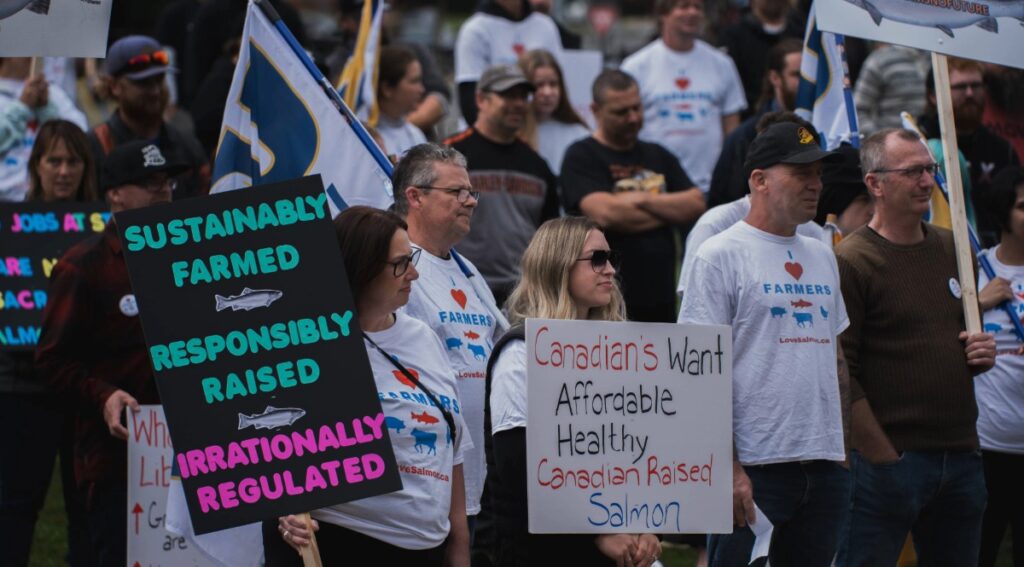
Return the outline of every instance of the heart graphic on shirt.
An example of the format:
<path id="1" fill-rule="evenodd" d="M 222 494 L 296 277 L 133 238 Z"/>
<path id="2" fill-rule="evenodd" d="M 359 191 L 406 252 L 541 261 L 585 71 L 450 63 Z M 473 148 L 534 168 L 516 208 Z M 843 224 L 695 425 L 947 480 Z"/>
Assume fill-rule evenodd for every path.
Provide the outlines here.
<path id="1" fill-rule="evenodd" d="M 525 51 L 525 47 L 522 43 L 516 43 L 512 46 L 514 51 L 518 57 L 521 57 Z"/>
<path id="2" fill-rule="evenodd" d="M 462 309 L 465 309 L 467 302 L 467 297 L 464 291 L 460 289 L 452 289 L 450 293 L 454 300 L 459 304 Z"/>
<path id="3" fill-rule="evenodd" d="M 785 269 L 794 279 L 799 280 L 802 275 L 803 271 L 802 265 L 798 262 L 786 262 L 784 266 Z"/>
<path id="4" fill-rule="evenodd" d="M 393 370 L 393 374 L 398 381 L 403 384 L 414 389 L 416 388 L 415 383 L 411 380 L 402 372 L 398 370 Z M 408 371 L 414 378 L 419 379 L 419 375 L 416 370 L 411 368 L 407 368 Z"/>
<path id="5" fill-rule="evenodd" d="M 675 83 L 679 88 L 681 90 L 686 90 L 690 84 L 690 80 L 684 77 L 682 78 L 676 78 Z"/>

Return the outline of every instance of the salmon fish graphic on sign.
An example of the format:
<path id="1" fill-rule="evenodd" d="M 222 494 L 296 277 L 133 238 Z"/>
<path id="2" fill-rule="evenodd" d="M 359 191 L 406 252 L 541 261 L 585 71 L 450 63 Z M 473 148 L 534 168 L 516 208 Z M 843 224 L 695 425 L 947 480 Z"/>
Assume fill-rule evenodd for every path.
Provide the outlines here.
<path id="1" fill-rule="evenodd" d="M 215 295 L 215 299 L 216 303 L 215 307 L 217 312 L 230 308 L 234 311 L 242 310 L 249 311 L 256 308 L 264 307 L 268 307 L 274 302 L 283 296 L 283 292 L 276 290 L 255 290 L 245 287 L 239 295 L 226 297 L 219 295 Z"/>
<path id="2" fill-rule="evenodd" d="M 252 415 L 238 414 L 239 419 L 238 430 L 241 430 L 251 426 L 255 429 L 274 429 L 291 425 L 296 421 L 306 415 L 305 410 L 298 408 L 277 408 L 268 405 L 263 413 Z"/>
<path id="3" fill-rule="evenodd" d="M 925 2 L 918 0 L 845 0 L 849 3 L 866 11 L 876 25 L 880 25 L 883 19 L 924 27 L 935 27 L 950 37 L 955 37 L 953 30 L 976 25 L 987 32 L 998 33 L 999 29 L 997 18 L 1006 17 L 1015 19 L 1024 26 L 1024 0 L 955 0 L 948 2 Z"/>

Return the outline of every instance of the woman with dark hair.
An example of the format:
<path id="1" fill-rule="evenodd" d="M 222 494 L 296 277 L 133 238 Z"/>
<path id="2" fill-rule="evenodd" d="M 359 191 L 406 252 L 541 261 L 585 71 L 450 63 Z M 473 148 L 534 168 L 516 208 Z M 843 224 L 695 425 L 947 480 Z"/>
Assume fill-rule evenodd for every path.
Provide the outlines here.
<path id="1" fill-rule="evenodd" d="M 50 120 L 39 129 L 28 163 L 30 188 L 25 200 L 46 202 L 67 201 L 76 201 L 81 202 L 97 200 L 96 179 L 96 166 L 85 133 L 74 123 L 63 120 Z"/>
<path id="2" fill-rule="evenodd" d="M 378 72 L 377 97 L 379 112 L 379 117 L 376 127 L 389 153 L 399 157 L 410 147 L 426 142 L 426 137 L 421 129 L 407 121 L 406 117 L 415 110 L 423 98 L 425 91 L 422 79 L 422 68 L 414 52 L 408 48 L 397 46 L 385 46 L 381 50 Z"/>
<path id="3" fill-rule="evenodd" d="M 368 207 L 349 207 L 335 219 L 335 228 L 383 411 L 389 423 L 389 435 L 401 475 L 403 490 L 312 511 L 321 557 L 324 565 L 340 565 L 353 560 L 353 550 L 381 565 L 452 566 L 469 567 L 469 536 L 466 518 L 462 459 L 471 443 L 465 429 L 455 379 L 439 337 L 424 324 L 399 311 L 407 302 L 413 282 L 418 276 L 415 264 L 421 250 L 411 248 L 405 221 L 393 213 Z M 309 544 L 309 532 L 304 522 L 292 515 L 264 524 L 264 542 L 267 566 L 302 565 L 298 555 L 291 551 Z M 410 422 L 410 414 L 421 416 L 416 422 Z"/>
<path id="4" fill-rule="evenodd" d="M 506 304 L 513 327 L 493 348 L 486 376 L 488 391 L 486 425 L 494 441 L 489 449 L 488 485 L 495 520 L 496 564 L 500 567 L 532 567 L 536 565 L 626 565 L 646 567 L 655 562 L 661 551 L 660 543 L 654 534 L 575 534 L 537 535 L 528 533 L 528 510 L 526 488 L 526 435 L 527 365 L 523 326 L 527 318 L 536 318 L 622 321 L 626 319 L 625 305 L 615 277 L 617 260 L 600 228 L 584 217 L 563 217 L 547 221 L 538 229 L 522 256 L 522 277 Z"/>
<path id="5" fill-rule="evenodd" d="M 519 64 L 527 78 L 532 82 L 535 88 L 530 112 L 525 125 L 520 133 L 520 139 L 527 143 L 545 159 L 549 167 L 557 176 L 560 172 L 562 161 L 566 150 L 572 143 L 591 134 L 589 129 L 570 104 L 565 86 L 562 70 L 554 56 L 548 51 L 539 49 L 526 52 L 520 59 Z"/>
<path id="6" fill-rule="evenodd" d="M 1010 527 L 1015 567 L 1024 567 L 1024 510 L 1020 507 L 1024 496 L 1019 480 L 1024 477 L 1024 346 L 1016 335 L 1008 313 L 998 305 L 1009 300 L 1015 319 L 1024 320 L 1024 168 L 1014 166 L 1003 170 L 995 176 L 987 203 L 990 215 L 1000 230 L 1000 244 L 984 251 L 997 277 L 990 281 L 982 271 L 979 277 L 979 302 L 984 314 L 984 330 L 995 335 L 997 349 L 995 367 L 973 380 L 978 408 L 977 431 L 982 453 L 988 500 L 983 518 L 979 567 L 990 567 L 995 564 L 1004 534 Z"/>

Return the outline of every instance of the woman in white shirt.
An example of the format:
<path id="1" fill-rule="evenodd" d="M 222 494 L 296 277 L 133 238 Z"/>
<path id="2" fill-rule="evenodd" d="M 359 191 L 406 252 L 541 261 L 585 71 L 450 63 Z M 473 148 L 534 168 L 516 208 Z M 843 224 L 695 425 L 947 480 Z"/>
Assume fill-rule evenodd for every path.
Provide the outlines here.
<path id="1" fill-rule="evenodd" d="M 543 157 L 552 171 L 556 176 L 560 174 L 561 166 L 566 149 L 574 142 L 590 135 L 589 129 L 570 104 L 564 83 L 562 70 L 554 56 L 549 51 L 539 49 L 526 52 L 521 58 L 519 64 L 527 78 L 532 82 L 535 88 L 532 103 L 532 112 L 528 114 L 528 119 L 519 137 Z"/>
<path id="2" fill-rule="evenodd" d="M 536 565 L 628 565 L 648 567 L 660 556 L 660 543 L 654 534 L 568 534 L 538 535 L 527 533 L 528 508 L 526 489 L 526 350 L 522 326 L 527 318 L 579 319 L 625 321 L 626 309 L 615 277 L 617 260 L 601 230 L 591 220 L 581 217 L 564 217 L 547 221 L 537 231 L 522 257 L 522 278 L 510 296 L 506 305 L 513 328 L 493 347 L 487 378 L 489 390 L 488 414 L 492 440 L 488 482 L 495 520 L 496 564 L 500 567 L 532 567 Z"/>
<path id="3" fill-rule="evenodd" d="M 439 337 L 423 323 L 398 311 L 407 303 L 413 282 L 418 276 L 415 264 L 419 252 L 411 247 L 405 222 L 394 213 L 357 205 L 347 209 L 335 219 L 335 227 L 380 401 L 403 485 L 403 490 L 311 511 L 323 565 L 345 565 L 356 555 L 372 558 L 377 565 L 469 566 L 469 537 L 465 507 L 463 455 L 471 445 L 462 416 L 455 379 Z M 264 542 L 267 566 L 302 565 L 294 550 L 310 544 L 309 534 L 304 522 L 296 516 L 285 516 L 276 523 L 264 522 Z"/>
<path id="4" fill-rule="evenodd" d="M 423 82 L 422 68 L 413 51 L 405 47 L 388 45 L 382 48 L 378 66 L 377 97 L 379 115 L 376 128 L 386 146 L 385 150 L 388 154 L 399 157 L 410 147 L 426 142 L 425 134 L 416 126 L 406 120 L 407 115 L 414 111 L 424 97 L 425 89 Z"/>

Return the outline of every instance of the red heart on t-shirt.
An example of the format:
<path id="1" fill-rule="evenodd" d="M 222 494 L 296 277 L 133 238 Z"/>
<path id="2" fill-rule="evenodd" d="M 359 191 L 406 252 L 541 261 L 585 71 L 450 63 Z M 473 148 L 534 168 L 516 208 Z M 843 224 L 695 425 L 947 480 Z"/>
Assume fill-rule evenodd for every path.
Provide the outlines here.
<path id="1" fill-rule="evenodd" d="M 414 389 L 416 388 L 415 383 L 408 378 L 404 373 L 398 370 L 393 370 L 393 374 L 399 382 Z M 419 376 L 418 372 L 414 369 L 410 368 L 406 368 L 412 376 L 418 380 Z"/>
<path id="2" fill-rule="evenodd" d="M 784 266 L 785 269 L 794 279 L 799 280 L 802 275 L 803 271 L 802 265 L 797 262 L 786 262 Z"/>
<path id="3" fill-rule="evenodd" d="M 525 47 L 522 43 L 516 43 L 512 46 L 514 51 L 518 57 L 521 57 L 525 51 Z"/>
<path id="4" fill-rule="evenodd" d="M 682 78 L 677 78 L 675 81 L 676 85 L 682 90 L 687 89 L 690 84 L 690 80 L 684 77 Z"/>
<path id="5" fill-rule="evenodd" d="M 466 309 L 465 308 L 467 301 L 467 297 L 464 291 L 460 289 L 452 289 L 450 293 L 454 300 L 459 304 L 462 309 Z"/>

